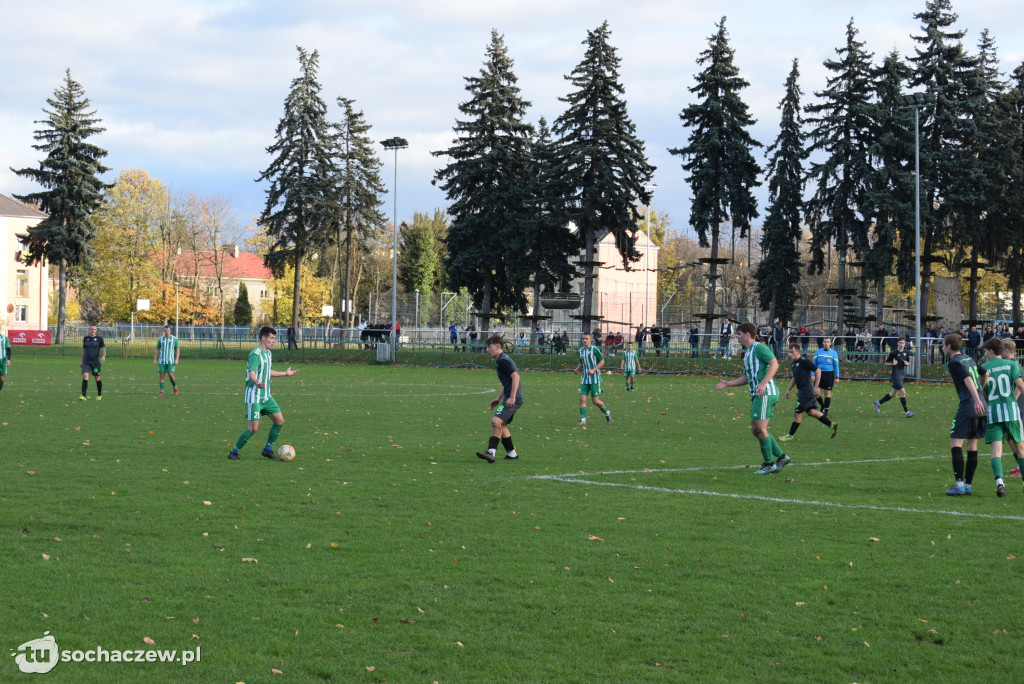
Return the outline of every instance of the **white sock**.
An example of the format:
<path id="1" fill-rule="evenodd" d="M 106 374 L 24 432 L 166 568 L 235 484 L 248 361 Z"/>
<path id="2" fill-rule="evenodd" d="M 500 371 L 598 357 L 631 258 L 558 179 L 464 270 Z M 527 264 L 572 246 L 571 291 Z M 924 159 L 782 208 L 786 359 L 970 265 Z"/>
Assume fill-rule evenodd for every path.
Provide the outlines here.
<path id="1" fill-rule="evenodd" d="M 1004 485 L 1004 482 L 1002 477 L 998 477 L 997 479 L 996 477 L 996 484 L 999 485 Z"/>
<path id="2" fill-rule="evenodd" d="M 515 449 L 511 450 L 513 451 L 508 452 L 508 456 L 512 458 L 517 458 L 517 453 Z"/>
<path id="3" fill-rule="evenodd" d="M 492 456 L 494 456 L 496 453 L 496 449 L 492 448 L 490 448 L 486 451 Z"/>

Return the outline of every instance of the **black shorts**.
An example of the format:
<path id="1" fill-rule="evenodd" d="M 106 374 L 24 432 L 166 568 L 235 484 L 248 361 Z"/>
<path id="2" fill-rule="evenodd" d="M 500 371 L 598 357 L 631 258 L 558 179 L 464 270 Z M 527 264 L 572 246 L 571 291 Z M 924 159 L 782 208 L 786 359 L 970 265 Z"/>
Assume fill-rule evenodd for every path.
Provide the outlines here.
<path id="1" fill-rule="evenodd" d="M 507 425 L 511 423 L 514 418 L 515 413 L 522 407 L 523 403 L 517 403 L 510 407 L 503 402 L 495 409 L 494 417 L 498 418 Z"/>
<path id="2" fill-rule="evenodd" d="M 81 372 L 84 374 L 90 374 L 90 373 L 94 376 L 99 376 L 101 373 L 101 363 L 93 363 L 87 362 L 82 364 L 81 365 Z"/>
<path id="3" fill-rule="evenodd" d="M 900 390 L 904 389 L 904 377 L 901 373 L 899 376 L 893 375 L 891 382 L 893 390 Z"/>
<path id="4" fill-rule="evenodd" d="M 987 416 L 975 416 L 974 411 L 972 406 L 968 405 L 959 408 L 953 420 L 950 431 L 950 438 L 970 440 L 975 439 L 984 439 L 987 427 Z"/>
<path id="5" fill-rule="evenodd" d="M 835 383 L 835 373 L 831 371 L 821 371 L 821 378 L 819 384 L 819 389 L 824 390 L 832 390 Z"/>
<path id="6" fill-rule="evenodd" d="M 813 409 L 818 409 L 819 406 L 817 400 L 813 396 L 809 398 L 803 398 L 798 396 L 797 401 L 797 405 L 794 412 L 798 414 L 802 413 L 806 413 Z"/>

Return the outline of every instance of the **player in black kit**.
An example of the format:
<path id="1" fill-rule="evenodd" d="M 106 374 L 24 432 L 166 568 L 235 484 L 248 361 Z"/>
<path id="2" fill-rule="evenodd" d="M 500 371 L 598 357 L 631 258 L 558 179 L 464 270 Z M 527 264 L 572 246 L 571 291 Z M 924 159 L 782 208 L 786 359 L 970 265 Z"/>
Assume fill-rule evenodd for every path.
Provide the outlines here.
<path id="1" fill-rule="evenodd" d="M 508 428 L 518 410 L 522 407 L 524 400 L 519 372 L 513 360 L 503 352 L 504 344 L 503 339 L 497 335 L 493 335 L 486 340 L 486 351 L 496 362 L 496 371 L 502 387 L 502 393 L 490 403 L 490 409 L 495 411 L 491 421 L 492 431 L 487 450 L 475 454 L 480 458 L 490 463 L 495 463 L 497 445 L 500 441 L 508 453 L 504 460 L 517 460 L 518 456 Z"/>
<path id="2" fill-rule="evenodd" d="M 788 434 L 780 437 L 778 441 L 789 441 L 793 439 L 802 421 L 802 414 L 806 413 L 826 426 L 832 428 L 832 439 L 837 435 L 838 423 L 831 421 L 829 417 L 818 410 L 817 397 L 820 393 L 819 385 L 822 371 L 809 359 L 801 355 L 801 344 L 795 342 L 790 344 L 789 350 L 792 372 L 792 380 L 785 394 L 787 400 L 793 387 L 797 387 L 797 405 L 795 409 L 795 415 Z"/>
<path id="3" fill-rule="evenodd" d="M 905 368 L 909 365 L 910 356 L 909 351 L 905 349 L 906 343 L 904 338 L 899 338 L 896 349 L 891 351 L 884 363 L 892 367 L 891 376 L 892 390 L 874 403 L 877 414 L 881 412 L 881 405 L 893 398 L 898 394 L 906 417 L 910 418 L 915 415 L 908 408 L 904 383 Z"/>

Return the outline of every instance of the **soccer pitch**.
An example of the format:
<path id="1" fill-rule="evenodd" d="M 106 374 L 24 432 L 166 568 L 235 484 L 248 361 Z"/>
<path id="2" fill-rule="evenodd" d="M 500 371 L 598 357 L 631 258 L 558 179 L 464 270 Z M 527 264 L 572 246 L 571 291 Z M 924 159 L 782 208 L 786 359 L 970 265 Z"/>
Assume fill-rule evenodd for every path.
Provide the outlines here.
<path id="1" fill-rule="evenodd" d="M 293 378 L 274 378 L 272 388 L 287 420 L 279 442 L 296 446 L 291 464 L 260 458 L 268 419 L 234 462 L 225 457 L 244 426 L 244 362 L 182 360 L 177 376 L 182 395 L 158 397 L 157 375 L 151 361 L 111 359 L 103 367 L 104 401 L 79 401 L 78 359 L 16 357 L 0 399 L 0 449 L 6 469 L 0 484 L 4 521 L 0 629 L 10 653 L 49 632 L 61 653 L 175 651 L 179 662 L 57 662 L 49 676 L 56 681 L 245 681 L 436 682 L 673 681 L 897 682 L 1020 681 L 1024 676 L 1024 619 L 1017 585 L 1022 574 L 1024 507 L 1021 479 L 1007 478 L 1008 498 L 998 500 L 984 446 L 971 497 L 944 497 L 952 481 L 947 435 L 956 400 L 951 384 L 909 384 L 910 420 L 893 400 L 877 416 L 871 403 L 889 388 L 883 383 L 841 382 L 831 403 L 838 436 L 806 416 L 795 441 L 781 444 L 794 461 L 778 475 L 753 476 L 761 455 L 749 429 L 749 400 L 744 387 L 715 392 L 716 377 L 640 375 L 635 393 L 625 393 L 620 374 L 604 378 L 612 425 L 591 408 L 588 429 L 578 429 L 578 375 L 522 372 L 526 404 L 510 426 L 520 461 L 489 464 L 475 457 L 490 435 L 488 403 L 500 390 L 494 371 L 304 364 Z M 781 399 L 770 427 L 776 437 L 788 431 L 795 399 Z M 0 660 L 0 682 L 24 678 L 14 657 Z"/>

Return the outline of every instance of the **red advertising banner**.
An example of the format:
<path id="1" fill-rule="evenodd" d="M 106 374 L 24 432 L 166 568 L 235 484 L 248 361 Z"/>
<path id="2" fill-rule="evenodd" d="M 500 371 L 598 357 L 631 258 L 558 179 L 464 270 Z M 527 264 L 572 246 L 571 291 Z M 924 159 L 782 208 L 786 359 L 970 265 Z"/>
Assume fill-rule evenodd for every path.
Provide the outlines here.
<path id="1" fill-rule="evenodd" d="M 51 335 L 50 331 L 33 331 L 11 330 L 8 334 L 10 341 L 12 345 L 42 345 L 47 346 L 51 345 Z"/>

